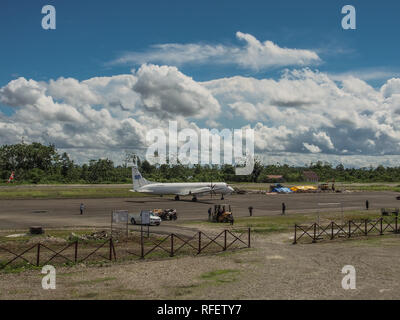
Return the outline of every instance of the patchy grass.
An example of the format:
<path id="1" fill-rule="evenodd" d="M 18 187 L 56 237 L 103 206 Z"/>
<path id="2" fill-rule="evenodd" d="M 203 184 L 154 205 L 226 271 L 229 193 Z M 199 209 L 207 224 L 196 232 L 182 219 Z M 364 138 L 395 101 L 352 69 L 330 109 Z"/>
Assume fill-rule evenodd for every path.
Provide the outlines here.
<path id="1" fill-rule="evenodd" d="M 97 198 L 117 198 L 140 197 L 145 196 L 144 194 L 135 192 L 130 192 L 129 188 L 113 187 L 80 187 L 58 186 L 56 187 L 27 187 L 21 188 L 17 187 L 1 188 L 0 191 L 0 200 L 30 199 L 79 199 L 86 198 L 84 199 Z"/>
<path id="2" fill-rule="evenodd" d="M 341 182 L 337 181 L 335 185 L 337 189 L 345 190 L 360 191 L 391 191 L 400 192 L 400 182 L 384 183 L 386 182 L 362 183 L 351 183 Z M 273 183 L 250 183 L 244 182 L 242 183 L 232 183 L 231 186 L 235 187 L 242 190 L 248 190 L 269 191 L 270 185 L 273 185 Z M 289 188 L 297 185 L 309 185 L 318 186 L 318 183 L 302 182 L 286 182 L 281 184 Z"/>
<path id="3" fill-rule="evenodd" d="M 187 295 L 193 293 L 197 288 L 201 288 L 202 286 L 202 284 L 189 284 L 191 285 L 186 285 L 174 287 L 173 289 L 173 293 L 174 297 L 179 297 Z"/>
<path id="4" fill-rule="evenodd" d="M 0 231 L 0 243 L 15 243 L 15 244 L 27 242 L 32 239 L 42 239 L 44 240 L 49 237 L 68 239 L 72 232 L 79 236 L 86 235 L 93 233 L 100 230 L 94 229 L 53 229 L 55 230 L 50 229 L 46 229 L 45 234 L 39 235 L 32 235 L 27 233 L 23 236 L 12 238 L 6 236 L 16 234 L 20 234 L 24 233 L 20 231 Z"/>
<path id="5" fill-rule="evenodd" d="M 399 241 L 399 235 L 392 235 L 386 234 L 382 236 L 381 236 L 377 234 L 377 235 L 359 238 L 353 238 L 347 239 L 345 240 L 349 242 L 349 244 L 357 246 L 376 247 L 394 247 L 394 246 L 398 247 Z"/>
<path id="6" fill-rule="evenodd" d="M 346 185 L 345 189 L 349 190 L 362 191 L 389 191 L 400 192 L 400 185 L 388 184 L 377 184 L 353 185 L 349 184 L 351 185 Z"/>
<path id="7" fill-rule="evenodd" d="M 73 284 L 78 285 L 92 285 L 100 283 L 112 281 L 118 279 L 115 277 L 107 277 L 103 278 L 100 278 L 89 280 L 78 281 L 73 283 Z"/>
<path id="8" fill-rule="evenodd" d="M 186 226 L 195 225 L 209 229 L 221 230 L 226 228 L 238 233 L 245 232 L 245 228 L 251 228 L 252 232 L 262 234 L 278 233 L 292 231 L 295 224 L 300 225 L 307 225 L 316 222 L 317 218 L 317 213 L 311 213 L 309 214 L 294 214 L 254 217 L 242 217 L 236 218 L 233 227 L 228 224 L 216 223 L 205 221 L 200 222 L 194 221 L 187 221 L 181 223 Z M 365 219 L 378 219 L 381 215 L 380 210 L 351 210 L 343 212 L 343 221 L 353 220 L 355 221 Z M 342 213 L 339 211 L 334 211 L 330 212 L 321 212 L 319 219 L 320 224 L 326 224 L 332 221 L 341 222 L 342 218 Z"/>
<path id="9" fill-rule="evenodd" d="M 100 294 L 96 292 L 91 292 L 81 295 L 76 296 L 79 298 L 87 299 L 91 299 L 95 298 Z"/>
<path id="10" fill-rule="evenodd" d="M 219 284 L 224 283 L 233 282 L 237 280 L 237 276 L 240 272 L 240 270 L 234 269 L 219 269 L 221 270 L 216 270 L 205 273 L 204 273 L 199 277 L 204 280 L 211 281 L 214 283 Z"/>

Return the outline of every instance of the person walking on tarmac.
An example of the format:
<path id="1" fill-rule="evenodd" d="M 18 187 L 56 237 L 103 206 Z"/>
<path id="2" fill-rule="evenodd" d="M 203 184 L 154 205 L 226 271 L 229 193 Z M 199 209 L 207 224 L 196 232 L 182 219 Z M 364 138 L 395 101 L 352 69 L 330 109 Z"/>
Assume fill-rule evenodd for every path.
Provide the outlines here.
<path id="1" fill-rule="evenodd" d="M 286 207 L 285 203 L 283 201 L 282 203 L 282 215 L 285 215 Z"/>
<path id="2" fill-rule="evenodd" d="M 251 206 L 249 207 L 248 208 L 249 212 L 249 216 L 251 217 L 253 213 L 253 207 Z"/>
<path id="3" fill-rule="evenodd" d="M 85 208 L 85 207 L 83 203 L 81 203 L 80 206 L 80 213 L 82 216 Z"/>
<path id="4" fill-rule="evenodd" d="M 366 209 L 367 210 L 369 210 L 369 202 L 367 199 L 365 203 Z"/>

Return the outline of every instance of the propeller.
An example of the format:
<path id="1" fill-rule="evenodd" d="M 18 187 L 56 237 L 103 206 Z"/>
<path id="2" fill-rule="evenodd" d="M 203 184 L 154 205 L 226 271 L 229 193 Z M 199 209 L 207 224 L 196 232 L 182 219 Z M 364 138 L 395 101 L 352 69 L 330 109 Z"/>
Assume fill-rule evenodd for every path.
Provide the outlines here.
<path id="1" fill-rule="evenodd" d="M 212 200 L 213 194 L 216 194 L 214 190 L 214 189 L 216 186 L 216 184 L 213 185 L 212 180 L 211 182 L 211 186 L 210 184 L 211 191 L 210 189 L 211 198 Z"/>

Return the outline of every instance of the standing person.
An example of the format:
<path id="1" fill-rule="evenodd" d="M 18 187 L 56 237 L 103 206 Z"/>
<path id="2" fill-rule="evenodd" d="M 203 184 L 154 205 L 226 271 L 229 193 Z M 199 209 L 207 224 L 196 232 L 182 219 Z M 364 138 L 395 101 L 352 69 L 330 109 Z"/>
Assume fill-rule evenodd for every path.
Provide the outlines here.
<path id="1" fill-rule="evenodd" d="M 81 203 L 80 206 L 80 214 L 83 215 L 83 210 L 84 212 L 85 207 L 83 203 Z"/>
<path id="2" fill-rule="evenodd" d="M 251 206 L 249 207 L 248 208 L 249 212 L 249 216 L 251 217 L 253 212 L 253 207 Z"/>
<path id="3" fill-rule="evenodd" d="M 369 202 L 367 199 L 365 203 L 366 209 L 367 210 L 369 210 Z"/>
<path id="4" fill-rule="evenodd" d="M 209 221 L 211 221 L 211 217 L 212 209 L 211 206 L 208 210 L 208 217 Z"/>
<path id="5" fill-rule="evenodd" d="M 282 202 L 282 215 L 285 215 L 286 206 L 284 202 Z"/>

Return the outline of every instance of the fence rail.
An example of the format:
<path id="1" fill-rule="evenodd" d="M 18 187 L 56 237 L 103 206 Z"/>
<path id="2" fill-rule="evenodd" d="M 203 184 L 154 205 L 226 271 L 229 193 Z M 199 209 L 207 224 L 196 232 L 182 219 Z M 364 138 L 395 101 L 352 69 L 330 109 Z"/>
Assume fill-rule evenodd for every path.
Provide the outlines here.
<path id="1" fill-rule="evenodd" d="M 395 234 L 400 233 L 400 230 L 398 224 L 398 216 L 391 218 L 382 217 L 374 220 L 364 219 L 358 221 L 350 220 L 343 224 L 339 224 L 333 221 L 326 225 L 315 223 L 307 226 L 294 224 L 294 239 L 293 244 L 297 244 L 301 238 L 309 240 L 314 243 L 320 240 L 328 239 L 332 240 L 336 238 L 348 238 L 360 236 L 366 236 L 370 234 L 381 235 L 390 232 Z"/>
<path id="2" fill-rule="evenodd" d="M 251 231 L 249 227 L 245 232 L 241 233 L 228 230 L 224 230 L 216 236 L 208 235 L 201 231 L 188 238 L 172 233 L 155 240 L 145 237 L 145 232 L 141 232 L 139 237 L 121 239 L 108 238 L 94 244 L 89 245 L 83 241 L 76 241 L 56 247 L 48 244 L 38 243 L 30 246 L 20 252 L 16 252 L 20 249 L 13 249 L 0 246 L 0 270 L 16 262 L 21 262 L 38 267 L 50 263 L 79 263 L 87 261 L 97 261 L 101 260 L 116 261 L 133 256 L 140 259 L 148 257 L 157 252 L 172 257 L 180 253 L 193 254 L 197 255 L 203 253 L 213 253 L 233 249 L 250 248 Z M 243 239 L 246 234 L 247 239 Z"/>

